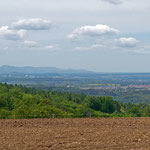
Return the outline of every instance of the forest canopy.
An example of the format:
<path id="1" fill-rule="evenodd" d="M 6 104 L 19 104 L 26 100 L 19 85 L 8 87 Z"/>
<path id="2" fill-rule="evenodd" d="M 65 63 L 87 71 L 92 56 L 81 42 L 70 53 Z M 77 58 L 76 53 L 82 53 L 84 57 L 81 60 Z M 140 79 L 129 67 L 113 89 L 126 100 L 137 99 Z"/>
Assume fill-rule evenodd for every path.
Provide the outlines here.
<path id="1" fill-rule="evenodd" d="M 133 116 L 137 117 L 144 116 L 150 116 L 150 107 L 149 105 L 144 103 L 142 104 L 137 104 L 123 103 L 116 101 L 114 101 L 111 97 L 107 96 L 87 96 L 83 94 L 79 94 L 60 92 L 48 90 L 40 90 L 33 88 L 28 88 L 24 86 L 13 85 L 9 85 L 5 83 L 6 84 L 0 84 L 0 118 L 47 118 L 56 117 L 60 118 L 65 117 L 124 117 Z"/>

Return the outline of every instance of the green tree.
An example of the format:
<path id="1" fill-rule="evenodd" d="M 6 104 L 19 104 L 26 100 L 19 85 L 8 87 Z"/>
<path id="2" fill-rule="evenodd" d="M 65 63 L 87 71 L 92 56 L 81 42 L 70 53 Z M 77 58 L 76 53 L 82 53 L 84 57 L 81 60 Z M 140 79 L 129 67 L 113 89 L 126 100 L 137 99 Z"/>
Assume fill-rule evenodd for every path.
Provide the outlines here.
<path id="1" fill-rule="evenodd" d="M 137 106 L 133 106 L 132 108 L 127 111 L 128 113 L 129 114 L 136 117 L 140 117 L 141 115 L 141 113 L 138 107 Z"/>

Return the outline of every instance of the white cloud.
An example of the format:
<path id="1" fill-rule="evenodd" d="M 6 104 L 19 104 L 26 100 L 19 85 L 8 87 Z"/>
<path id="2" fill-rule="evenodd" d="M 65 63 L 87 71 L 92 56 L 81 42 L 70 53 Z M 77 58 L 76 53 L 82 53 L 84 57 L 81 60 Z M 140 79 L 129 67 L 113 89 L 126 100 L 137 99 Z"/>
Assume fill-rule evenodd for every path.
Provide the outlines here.
<path id="1" fill-rule="evenodd" d="M 23 43 L 26 49 L 24 50 L 28 50 L 32 51 L 30 50 L 35 51 L 41 52 L 42 51 L 53 52 L 58 50 L 59 49 L 57 45 L 52 46 L 54 45 L 52 45 L 44 46 L 39 43 L 35 41 L 24 41 Z"/>
<path id="2" fill-rule="evenodd" d="M 139 41 L 134 38 L 130 37 L 128 38 L 124 38 L 116 39 L 115 42 L 116 42 L 118 46 L 123 47 L 130 47 L 128 48 L 132 47 L 136 47 Z"/>
<path id="3" fill-rule="evenodd" d="M 122 4 L 123 3 L 122 0 L 103 0 L 101 1 L 109 2 L 109 3 L 117 5 L 118 4 Z"/>
<path id="4" fill-rule="evenodd" d="M 73 49 L 76 51 L 85 51 L 90 50 L 90 47 L 82 47 L 78 46 Z"/>
<path id="5" fill-rule="evenodd" d="M 93 44 L 93 45 L 86 47 L 78 46 L 73 49 L 76 51 L 85 51 L 92 50 L 96 50 L 104 48 L 106 48 L 106 46 L 101 44 Z"/>
<path id="6" fill-rule="evenodd" d="M 51 25 L 51 21 L 42 19 L 40 18 L 33 18 L 29 19 L 22 19 L 16 22 L 12 23 L 12 28 L 16 29 L 20 29 L 33 30 L 46 30 L 50 29 Z"/>
<path id="7" fill-rule="evenodd" d="M 55 47 L 51 45 L 47 46 L 44 47 L 47 49 L 54 49 Z"/>
<path id="8" fill-rule="evenodd" d="M 107 35 L 118 34 L 119 32 L 118 30 L 110 27 L 106 25 L 98 24 L 99 25 L 91 26 L 83 26 L 76 29 L 67 37 L 71 39 L 72 39 L 76 38 L 81 35 L 90 36 L 98 36 Z"/>
<path id="9" fill-rule="evenodd" d="M 95 48 L 103 48 L 107 46 L 100 44 L 99 44 L 94 44 L 90 47 Z"/>
<path id="10" fill-rule="evenodd" d="M 3 26 L 1 27 L 0 28 L 0 37 L 5 39 L 8 40 L 17 40 L 21 39 L 25 36 L 26 32 L 25 30 L 20 30 L 18 31 L 9 29 L 9 27 L 7 26 Z"/>
<path id="11" fill-rule="evenodd" d="M 24 41 L 24 45 L 31 47 L 36 47 L 40 45 L 35 41 Z"/>
<path id="12" fill-rule="evenodd" d="M 45 46 L 44 49 L 46 51 L 51 52 L 55 52 L 60 49 L 59 46 L 60 45 L 47 45 L 49 46 Z"/>
<path id="13" fill-rule="evenodd" d="M 25 34 L 26 36 L 27 31 L 25 30 L 21 30 L 17 31 L 17 32 L 21 38 L 24 38 Z"/>

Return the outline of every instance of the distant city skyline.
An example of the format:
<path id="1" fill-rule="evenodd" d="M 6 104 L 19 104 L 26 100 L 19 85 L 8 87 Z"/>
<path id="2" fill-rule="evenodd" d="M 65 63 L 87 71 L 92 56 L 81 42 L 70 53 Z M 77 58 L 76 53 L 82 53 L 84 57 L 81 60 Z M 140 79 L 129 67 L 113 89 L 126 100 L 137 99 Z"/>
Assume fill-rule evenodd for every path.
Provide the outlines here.
<path id="1" fill-rule="evenodd" d="M 4 65 L 19 66 L 50 67 L 78 69 L 82 69 L 99 72 L 150 72 L 149 63 L 150 65 L 150 21 L 150 1 L 148 0 L 75 0 L 43 0 L 12 0 L 14 1 L 6 0 L 0 2 L 0 16 L 1 20 L 0 25 L 0 66 Z"/>

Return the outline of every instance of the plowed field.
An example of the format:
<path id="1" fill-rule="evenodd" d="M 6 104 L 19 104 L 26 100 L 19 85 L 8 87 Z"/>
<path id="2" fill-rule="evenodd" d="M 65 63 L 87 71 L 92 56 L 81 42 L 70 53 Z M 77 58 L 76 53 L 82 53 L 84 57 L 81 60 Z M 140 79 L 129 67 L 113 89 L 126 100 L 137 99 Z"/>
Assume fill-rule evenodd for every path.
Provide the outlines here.
<path id="1" fill-rule="evenodd" d="M 45 150 L 49 149 L 54 150 L 65 150 L 69 149 L 78 150 L 104 150 L 102 149 L 111 150 L 128 150 L 132 149 L 141 150 L 150 150 L 150 118 L 100 118 L 98 119 L 34 119 L 12 120 L 0 120 L 0 150 L 10 149 L 13 150 Z"/>

